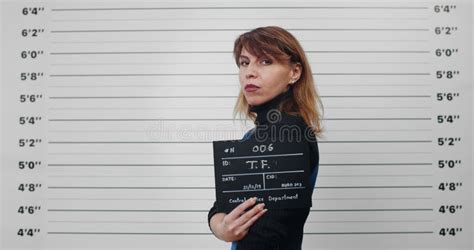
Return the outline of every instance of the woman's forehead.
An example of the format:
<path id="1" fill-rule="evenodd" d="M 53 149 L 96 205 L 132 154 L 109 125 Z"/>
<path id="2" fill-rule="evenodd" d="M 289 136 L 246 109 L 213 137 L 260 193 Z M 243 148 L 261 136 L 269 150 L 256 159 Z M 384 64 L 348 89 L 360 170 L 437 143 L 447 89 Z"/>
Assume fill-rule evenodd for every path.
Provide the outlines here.
<path id="1" fill-rule="evenodd" d="M 262 51 L 250 51 L 243 47 L 239 56 L 240 57 L 245 57 L 249 58 L 250 57 L 254 57 L 258 58 L 265 57 L 276 58 L 273 55 L 262 50 Z M 258 53 L 259 55 L 255 55 Z M 254 52 L 258 52 L 256 53 Z"/>

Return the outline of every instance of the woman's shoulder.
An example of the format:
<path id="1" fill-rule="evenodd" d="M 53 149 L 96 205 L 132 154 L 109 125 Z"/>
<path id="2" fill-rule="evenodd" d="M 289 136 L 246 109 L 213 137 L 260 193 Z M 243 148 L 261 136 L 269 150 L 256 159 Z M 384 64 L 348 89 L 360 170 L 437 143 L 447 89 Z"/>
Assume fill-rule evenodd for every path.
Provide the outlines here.
<path id="1" fill-rule="evenodd" d="M 307 125 L 304 119 L 301 115 L 297 114 L 284 114 L 281 119 L 281 123 L 280 123 L 282 127 L 293 128 L 298 128 L 304 136 L 306 140 L 310 141 L 315 142 L 317 141 L 316 136 L 313 130 L 310 126 Z"/>
<path id="2" fill-rule="evenodd" d="M 310 129 L 308 125 L 306 123 L 303 117 L 298 114 L 292 114 L 284 113 L 281 118 L 281 120 L 276 124 L 284 127 L 288 127 L 290 128 L 295 127 L 293 128 L 297 127 L 303 131 L 309 131 Z"/>
<path id="3" fill-rule="evenodd" d="M 296 114 L 282 113 L 281 117 L 281 123 L 283 124 L 294 125 L 303 126 L 307 126 L 302 116 L 298 114 Z"/>

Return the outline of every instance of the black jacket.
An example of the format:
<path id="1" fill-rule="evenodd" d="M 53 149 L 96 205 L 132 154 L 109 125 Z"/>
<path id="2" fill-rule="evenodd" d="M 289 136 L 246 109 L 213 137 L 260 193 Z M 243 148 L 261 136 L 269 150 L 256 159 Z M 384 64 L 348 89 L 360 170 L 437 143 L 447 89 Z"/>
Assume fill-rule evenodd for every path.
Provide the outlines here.
<path id="1" fill-rule="evenodd" d="M 268 210 L 263 216 L 256 221 L 244 238 L 237 242 L 233 242 L 232 249 L 245 250 L 296 250 L 301 249 L 304 224 L 309 214 L 310 208 Z M 310 166 L 312 170 L 311 183 L 314 187 L 319 167 L 319 154 L 318 145 L 314 134 L 308 127 L 300 116 L 291 115 L 279 112 L 277 108 L 282 102 L 293 94 L 291 87 L 290 90 L 279 95 L 273 99 L 259 106 L 251 107 L 251 111 L 257 112 L 256 127 L 245 134 L 244 139 L 261 139 L 265 137 L 274 140 L 297 140 L 307 145 L 310 150 Z M 208 214 L 208 223 L 214 214 L 218 213 L 218 209 L 215 202 Z M 291 134 L 280 133 L 285 127 L 287 131 L 293 131 Z M 295 131 L 300 131 L 299 135 Z"/>

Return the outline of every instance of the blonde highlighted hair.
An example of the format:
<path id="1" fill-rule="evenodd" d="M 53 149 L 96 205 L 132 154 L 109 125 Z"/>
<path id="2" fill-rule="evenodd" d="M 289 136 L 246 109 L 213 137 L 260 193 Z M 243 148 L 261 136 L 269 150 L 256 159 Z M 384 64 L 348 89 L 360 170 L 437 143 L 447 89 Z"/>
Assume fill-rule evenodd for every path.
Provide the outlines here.
<path id="1" fill-rule="evenodd" d="M 321 123 L 323 108 L 321 100 L 314 85 L 313 75 L 308 61 L 303 49 L 295 37 L 285 29 L 276 26 L 258 27 L 257 28 L 242 34 L 235 40 L 233 53 L 237 66 L 240 67 L 239 58 L 244 47 L 248 52 L 257 57 L 265 55 L 269 55 L 282 63 L 287 62 L 291 64 L 301 64 L 301 75 L 297 82 L 290 87 L 293 88 L 293 96 L 282 102 L 279 108 L 280 111 L 292 115 L 298 115 L 302 117 L 307 125 L 312 129 L 316 136 L 320 136 L 322 132 L 322 127 Z M 238 115 L 255 121 L 257 116 L 249 110 L 250 107 L 243 94 L 242 90 L 240 90 L 234 110 L 234 117 Z"/>

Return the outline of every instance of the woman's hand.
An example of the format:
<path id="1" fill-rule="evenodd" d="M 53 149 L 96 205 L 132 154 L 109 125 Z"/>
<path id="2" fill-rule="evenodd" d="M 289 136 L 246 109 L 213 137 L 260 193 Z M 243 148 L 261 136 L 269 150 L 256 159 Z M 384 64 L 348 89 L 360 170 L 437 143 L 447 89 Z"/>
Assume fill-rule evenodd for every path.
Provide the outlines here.
<path id="1" fill-rule="evenodd" d="M 256 198 L 255 197 L 245 201 L 235 208 L 228 214 L 222 213 L 217 213 L 212 217 L 210 222 L 211 228 L 216 237 L 227 242 L 236 241 L 241 239 L 247 234 L 249 229 L 255 222 L 258 219 L 268 210 L 263 208 L 265 207 L 263 203 L 254 206 L 256 202 Z M 246 212 L 244 211 L 248 208 L 252 207 L 253 205 L 254 207 Z"/>

